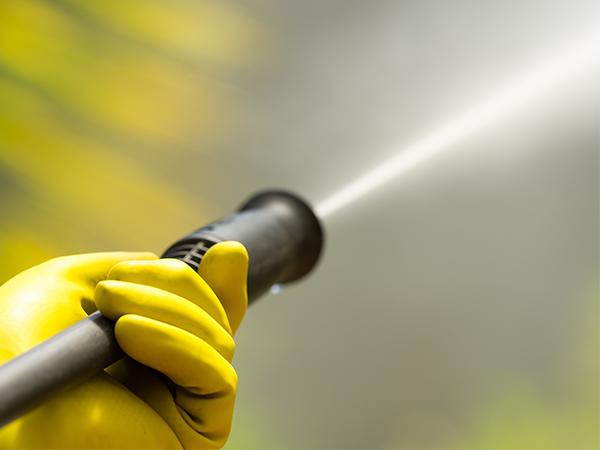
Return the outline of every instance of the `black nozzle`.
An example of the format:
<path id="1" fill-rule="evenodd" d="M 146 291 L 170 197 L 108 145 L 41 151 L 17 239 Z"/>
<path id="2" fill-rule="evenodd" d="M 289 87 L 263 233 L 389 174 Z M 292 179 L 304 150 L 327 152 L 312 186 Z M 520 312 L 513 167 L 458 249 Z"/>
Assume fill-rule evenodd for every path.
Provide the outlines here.
<path id="1" fill-rule="evenodd" d="M 181 259 L 197 270 L 204 253 L 213 245 L 218 242 L 233 240 L 242 243 L 248 251 L 249 259 L 248 288 L 248 301 L 252 302 L 274 285 L 288 283 L 304 277 L 315 265 L 319 258 L 323 243 L 323 231 L 319 221 L 307 203 L 291 193 L 283 191 L 265 191 L 254 196 L 244 203 L 239 211 L 200 229 L 178 241 L 169 248 L 163 256 Z"/>

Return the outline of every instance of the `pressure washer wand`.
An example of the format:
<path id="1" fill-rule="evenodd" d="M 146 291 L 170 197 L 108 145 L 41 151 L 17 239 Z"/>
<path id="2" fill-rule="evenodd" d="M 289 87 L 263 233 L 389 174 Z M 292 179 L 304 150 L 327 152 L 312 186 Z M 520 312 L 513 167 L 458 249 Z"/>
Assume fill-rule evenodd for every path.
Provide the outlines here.
<path id="1" fill-rule="evenodd" d="M 248 302 L 252 303 L 274 285 L 288 283 L 304 277 L 315 265 L 321 252 L 323 237 L 322 227 L 312 210 L 306 203 L 291 193 L 280 191 L 266 191 L 251 198 L 238 212 L 206 226 L 179 240 L 164 253 L 163 258 L 178 258 L 197 270 L 204 254 L 213 245 L 219 242 L 232 240 L 240 242 L 245 246 L 249 256 L 248 289 Z M 0 428 L 38 406 L 50 397 L 79 384 L 125 356 L 124 352 L 119 348 L 114 335 L 114 322 L 96 312 L 0 367 Z"/>

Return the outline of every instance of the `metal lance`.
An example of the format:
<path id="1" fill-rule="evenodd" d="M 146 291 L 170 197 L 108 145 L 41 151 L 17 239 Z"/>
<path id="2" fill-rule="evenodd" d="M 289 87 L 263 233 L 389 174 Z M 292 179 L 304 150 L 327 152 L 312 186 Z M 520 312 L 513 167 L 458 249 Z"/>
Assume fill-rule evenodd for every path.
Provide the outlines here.
<path id="1" fill-rule="evenodd" d="M 273 286 L 293 282 L 302 278 L 314 267 L 320 256 L 323 243 L 323 231 L 319 221 L 307 203 L 291 193 L 282 191 L 265 191 L 254 196 L 244 203 L 238 212 L 201 228 L 179 240 L 169 247 L 162 257 L 180 259 L 197 270 L 204 254 L 214 244 L 225 241 L 237 241 L 245 245 L 249 258 L 249 266 L 247 286 L 249 304 L 253 302 Z M 79 384 L 125 356 L 114 337 L 114 322 L 96 312 L 0 367 L 0 426 L 4 426 L 42 403 L 50 397 Z"/>

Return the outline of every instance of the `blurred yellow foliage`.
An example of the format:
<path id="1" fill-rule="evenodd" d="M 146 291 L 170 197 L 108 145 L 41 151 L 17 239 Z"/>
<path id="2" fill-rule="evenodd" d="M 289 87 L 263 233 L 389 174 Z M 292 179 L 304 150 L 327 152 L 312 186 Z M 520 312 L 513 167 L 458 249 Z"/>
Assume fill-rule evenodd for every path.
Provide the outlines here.
<path id="1" fill-rule="evenodd" d="M 269 41 L 263 23 L 251 17 L 237 5 L 226 2 L 200 2 L 192 0 L 179 1 L 176 8 L 162 1 L 130 0 L 126 2 L 115 0 L 100 2 L 84 2 L 72 0 L 68 3 L 79 5 L 91 13 L 105 19 L 109 24 L 130 37 L 147 42 L 173 55 L 200 57 L 205 65 L 213 65 L 226 64 L 235 67 L 261 69 L 264 61 L 259 57 L 264 54 L 241 45 L 249 36 L 261 40 L 260 45 L 268 45 Z"/>
<path id="2" fill-rule="evenodd" d="M 265 50 L 269 44 L 268 33 L 261 19 L 263 4 L 257 3 L 177 0 L 173 2 L 143 1 L 7 1 L 0 3 L 0 182 L 3 215 L 0 224 L 0 281 L 52 256 L 90 251 L 148 249 L 159 253 L 177 238 L 221 214 L 221 208 L 210 203 L 210 194 L 200 199 L 196 194 L 208 191 L 221 174 L 209 166 L 220 146 L 230 143 L 238 131 L 231 119 L 244 96 L 238 81 L 260 75 L 265 66 Z M 199 169 L 188 161 L 202 162 L 202 176 L 195 176 Z M 194 176 L 193 192 L 188 180 Z"/>

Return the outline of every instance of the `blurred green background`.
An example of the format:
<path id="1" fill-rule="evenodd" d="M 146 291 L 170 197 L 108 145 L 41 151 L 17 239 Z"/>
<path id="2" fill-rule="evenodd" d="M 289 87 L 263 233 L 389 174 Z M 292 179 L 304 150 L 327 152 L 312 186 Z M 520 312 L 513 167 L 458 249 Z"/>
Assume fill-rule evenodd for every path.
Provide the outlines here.
<path id="1" fill-rule="evenodd" d="M 316 203 L 400 148 L 423 136 L 490 93 L 532 63 L 578 37 L 598 31 L 598 1 L 434 1 L 232 1 L 3 0 L 0 5 L 0 282 L 48 258 L 65 254 L 117 250 L 150 250 L 160 254 L 177 238 L 233 210 L 257 189 L 274 186 L 294 189 Z M 598 69 L 465 143 L 456 154 L 443 156 L 327 221 L 328 247 L 320 267 L 307 282 L 252 307 L 238 335 L 236 362 L 240 383 L 234 426 L 227 448 L 272 448 L 587 449 L 600 447 L 598 260 L 599 240 Z"/>

